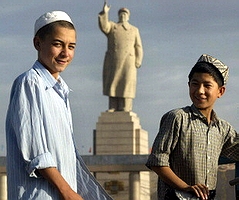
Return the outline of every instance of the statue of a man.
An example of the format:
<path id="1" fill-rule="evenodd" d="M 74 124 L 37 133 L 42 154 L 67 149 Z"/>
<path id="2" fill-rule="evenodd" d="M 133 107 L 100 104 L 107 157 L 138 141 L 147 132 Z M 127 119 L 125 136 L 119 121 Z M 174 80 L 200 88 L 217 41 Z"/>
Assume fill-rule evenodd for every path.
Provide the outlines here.
<path id="1" fill-rule="evenodd" d="M 122 8 L 118 11 L 118 15 L 119 19 L 118 23 L 113 22 L 108 20 L 108 15 L 110 8 L 105 2 L 102 10 L 99 14 L 99 26 L 101 31 L 107 36 L 108 42 L 108 48 L 105 57 L 104 61 L 103 74 L 103 94 L 109 96 L 109 112 L 119 111 L 123 111 L 127 112 L 132 111 L 132 103 L 134 97 L 135 99 L 136 89 L 137 69 L 141 66 L 143 54 L 142 44 L 138 28 L 129 24 L 130 11 L 126 8 Z"/>

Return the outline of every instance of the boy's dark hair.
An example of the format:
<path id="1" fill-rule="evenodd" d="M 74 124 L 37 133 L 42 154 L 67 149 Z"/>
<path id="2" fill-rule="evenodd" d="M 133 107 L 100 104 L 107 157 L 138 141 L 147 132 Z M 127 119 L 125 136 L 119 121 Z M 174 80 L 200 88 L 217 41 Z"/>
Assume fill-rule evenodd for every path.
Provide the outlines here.
<path id="1" fill-rule="evenodd" d="M 73 24 L 67 21 L 60 20 L 62 21 L 56 21 L 46 25 L 47 26 L 43 26 L 41 29 L 40 28 L 37 32 L 35 36 L 37 36 L 41 39 L 45 39 L 46 35 L 48 35 L 52 33 L 55 28 L 55 27 L 60 26 L 66 28 L 72 29 L 75 30 L 75 28 Z"/>
<path id="2" fill-rule="evenodd" d="M 224 84 L 223 77 L 219 70 L 212 64 L 207 62 L 197 62 L 191 70 L 188 76 L 189 80 L 189 82 L 190 82 L 195 72 L 196 73 L 206 73 L 212 76 L 217 83 L 219 87 L 222 87 Z"/>

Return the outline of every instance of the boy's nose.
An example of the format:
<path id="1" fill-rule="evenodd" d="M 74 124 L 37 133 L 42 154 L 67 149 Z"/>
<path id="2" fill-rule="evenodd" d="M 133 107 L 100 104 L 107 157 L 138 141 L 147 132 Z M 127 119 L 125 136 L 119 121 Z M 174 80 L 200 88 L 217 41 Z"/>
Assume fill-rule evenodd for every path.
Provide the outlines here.
<path id="1" fill-rule="evenodd" d="M 198 89 L 198 90 L 200 94 L 204 94 L 205 92 L 204 86 L 202 85 L 200 85 Z"/>
<path id="2" fill-rule="evenodd" d="M 69 55 L 69 51 L 68 48 L 63 48 L 61 52 L 61 55 L 65 57 L 67 57 Z"/>

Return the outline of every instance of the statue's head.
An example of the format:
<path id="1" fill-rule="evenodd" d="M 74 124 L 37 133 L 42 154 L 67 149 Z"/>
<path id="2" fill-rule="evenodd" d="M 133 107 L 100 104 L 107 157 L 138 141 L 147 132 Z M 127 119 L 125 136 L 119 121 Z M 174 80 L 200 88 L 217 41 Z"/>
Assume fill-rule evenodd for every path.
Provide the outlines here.
<path id="1" fill-rule="evenodd" d="M 125 8 L 121 8 L 121 10 L 120 8 L 118 12 L 119 20 L 120 22 L 124 22 L 128 21 L 130 16 L 130 12 L 129 9 Z"/>

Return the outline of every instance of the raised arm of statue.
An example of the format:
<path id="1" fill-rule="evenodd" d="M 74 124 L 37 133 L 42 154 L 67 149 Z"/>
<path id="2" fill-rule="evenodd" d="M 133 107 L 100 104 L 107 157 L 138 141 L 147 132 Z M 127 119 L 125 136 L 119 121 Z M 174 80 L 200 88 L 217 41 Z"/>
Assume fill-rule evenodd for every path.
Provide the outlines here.
<path id="1" fill-rule="evenodd" d="M 104 33 L 107 34 L 110 32 L 111 28 L 111 23 L 109 22 L 108 15 L 110 9 L 110 5 L 109 7 L 105 1 L 103 8 L 104 9 L 100 12 L 98 17 L 100 30 Z"/>
<path id="2" fill-rule="evenodd" d="M 109 7 L 105 1 L 103 8 L 103 12 L 106 13 L 108 13 L 110 9 L 110 5 Z"/>

